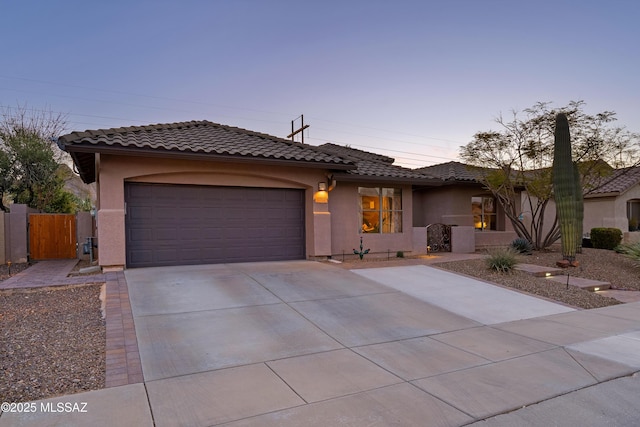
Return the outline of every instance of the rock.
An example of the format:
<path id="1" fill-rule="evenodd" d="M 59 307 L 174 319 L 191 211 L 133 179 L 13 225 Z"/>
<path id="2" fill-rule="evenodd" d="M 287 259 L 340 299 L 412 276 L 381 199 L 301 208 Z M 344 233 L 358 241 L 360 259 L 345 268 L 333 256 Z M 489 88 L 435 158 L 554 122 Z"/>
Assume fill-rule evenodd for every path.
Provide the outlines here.
<path id="1" fill-rule="evenodd" d="M 558 267 L 563 268 L 568 268 L 571 264 L 568 260 L 562 259 L 564 260 L 557 261 L 556 264 Z"/>

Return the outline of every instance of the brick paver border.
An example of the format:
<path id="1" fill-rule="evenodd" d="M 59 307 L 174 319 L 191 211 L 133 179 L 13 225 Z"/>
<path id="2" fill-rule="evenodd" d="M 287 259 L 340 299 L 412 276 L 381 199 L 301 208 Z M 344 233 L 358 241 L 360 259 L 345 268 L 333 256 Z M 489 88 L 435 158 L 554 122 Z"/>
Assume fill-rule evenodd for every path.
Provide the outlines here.
<path id="1" fill-rule="evenodd" d="M 111 272 L 106 274 L 106 299 L 105 306 L 106 328 L 106 367 L 105 384 L 106 388 L 143 382 L 143 376 L 133 318 L 128 291 L 128 286 L 123 272 Z"/>

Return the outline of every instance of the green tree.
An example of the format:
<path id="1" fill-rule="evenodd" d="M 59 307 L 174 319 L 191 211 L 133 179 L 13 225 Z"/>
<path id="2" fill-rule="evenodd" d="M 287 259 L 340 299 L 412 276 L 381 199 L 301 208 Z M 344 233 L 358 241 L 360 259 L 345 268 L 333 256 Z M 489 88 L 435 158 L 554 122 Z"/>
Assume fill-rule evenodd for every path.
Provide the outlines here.
<path id="1" fill-rule="evenodd" d="M 596 114 L 589 114 L 584 111 L 585 103 L 581 101 L 574 101 L 560 108 L 553 108 L 549 102 L 540 102 L 522 112 L 513 111 L 509 120 L 500 115 L 495 121 L 502 129 L 477 133 L 468 145 L 461 147 L 460 156 L 465 163 L 476 167 L 477 177 L 495 197 L 509 219 L 519 237 L 526 239 L 537 249 L 546 248 L 559 239 L 560 232 L 556 215 L 551 224 L 545 224 L 547 208 L 553 197 L 552 174 L 551 168 L 553 160 L 555 120 L 558 113 L 565 113 L 572 131 L 572 156 L 578 167 L 583 193 L 588 194 L 606 183 L 614 168 L 637 165 L 640 151 L 640 135 L 613 125 L 616 119 L 614 112 L 606 111 Z M 520 198 L 521 191 L 527 192 L 528 197 Z M 531 221 L 522 221 L 522 215 L 528 216 Z"/>
<path id="2" fill-rule="evenodd" d="M 3 196 L 7 195 L 16 203 L 22 203 L 45 212 L 76 212 L 78 202 L 73 195 L 64 190 L 64 180 L 59 171 L 60 162 L 64 161 L 63 153 L 55 146 L 55 138 L 64 130 L 66 123 L 63 116 L 36 110 L 28 110 L 24 107 L 19 106 L 16 108 L 8 107 L 2 110 L 0 124 L 0 190 Z M 7 207 L 0 201 L 0 209 L 7 212 Z"/>

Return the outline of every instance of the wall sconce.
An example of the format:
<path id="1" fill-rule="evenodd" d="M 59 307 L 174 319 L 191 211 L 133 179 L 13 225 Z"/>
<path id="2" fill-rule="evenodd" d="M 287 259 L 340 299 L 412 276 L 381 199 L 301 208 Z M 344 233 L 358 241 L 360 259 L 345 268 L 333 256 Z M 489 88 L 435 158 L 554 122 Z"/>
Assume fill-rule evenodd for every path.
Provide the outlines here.
<path id="1" fill-rule="evenodd" d="M 328 203 L 328 199 L 327 184 L 326 182 L 319 182 L 318 185 L 318 190 L 314 195 L 314 202 L 318 203 L 322 203 L 324 204 Z"/>

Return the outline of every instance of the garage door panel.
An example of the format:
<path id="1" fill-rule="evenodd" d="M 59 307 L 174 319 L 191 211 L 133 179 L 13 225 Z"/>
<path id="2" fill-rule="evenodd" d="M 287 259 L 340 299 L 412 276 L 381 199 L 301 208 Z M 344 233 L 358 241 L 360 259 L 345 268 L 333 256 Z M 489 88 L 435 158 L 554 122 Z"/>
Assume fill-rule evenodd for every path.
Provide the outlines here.
<path id="1" fill-rule="evenodd" d="M 127 267 L 148 266 L 295 259 L 305 258 L 304 203 L 304 191 L 299 189 L 194 186 L 131 183 L 126 183 L 125 188 L 127 207 L 126 225 Z"/>

